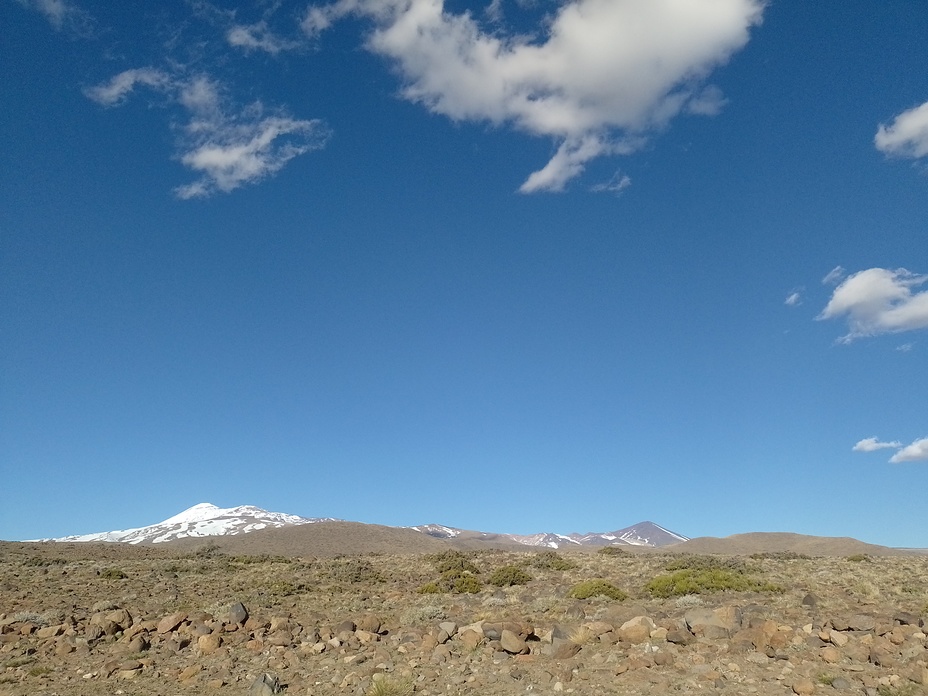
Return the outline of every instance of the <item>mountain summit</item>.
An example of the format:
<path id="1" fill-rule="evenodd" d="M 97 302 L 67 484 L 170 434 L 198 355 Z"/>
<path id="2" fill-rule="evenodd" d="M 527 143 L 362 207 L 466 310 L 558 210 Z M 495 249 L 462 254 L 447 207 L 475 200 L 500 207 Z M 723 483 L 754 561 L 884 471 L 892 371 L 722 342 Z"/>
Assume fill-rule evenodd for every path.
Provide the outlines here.
<path id="1" fill-rule="evenodd" d="M 242 534 L 263 529 L 315 523 L 330 518 L 308 518 L 277 512 L 270 512 L 254 506 L 241 506 L 229 508 L 220 508 L 210 503 L 200 503 L 157 524 L 139 528 L 64 537 L 49 540 L 61 542 L 121 542 L 133 544 L 146 543 L 160 543 L 188 537 L 224 536 Z"/>
<path id="2" fill-rule="evenodd" d="M 259 530 L 287 527 L 337 520 L 330 518 L 308 518 L 277 512 L 271 512 L 249 505 L 226 508 L 220 508 L 210 503 L 200 503 L 159 523 L 145 527 L 48 539 L 41 541 L 70 542 L 119 542 L 132 544 L 168 542 L 190 537 L 202 537 L 240 535 Z M 439 539 L 456 539 L 462 541 L 505 542 L 547 548 L 571 548 L 583 546 L 634 546 L 656 548 L 683 542 L 689 539 L 650 522 L 642 522 L 635 525 L 611 532 L 563 535 L 547 532 L 529 535 L 470 531 L 434 524 L 416 526 L 408 529 Z"/>
<path id="3" fill-rule="evenodd" d="M 410 528 L 434 537 L 447 539 L 464 538 L 481 540 L 492 539 L 504 539 L 528 546 L 546 547 L 556 549 L 583 546 L 635 546 L 653 548 L 668 546 L 688 541 L 689 538 L 666 529 L 650 521 L 644 521 L 613 532 L 594 532 L 583 534 L 573 533 L 569 535 L 547 532 L 525 535 L 499 533 L 473 532 L 436 524 L 421 525 Z"/>

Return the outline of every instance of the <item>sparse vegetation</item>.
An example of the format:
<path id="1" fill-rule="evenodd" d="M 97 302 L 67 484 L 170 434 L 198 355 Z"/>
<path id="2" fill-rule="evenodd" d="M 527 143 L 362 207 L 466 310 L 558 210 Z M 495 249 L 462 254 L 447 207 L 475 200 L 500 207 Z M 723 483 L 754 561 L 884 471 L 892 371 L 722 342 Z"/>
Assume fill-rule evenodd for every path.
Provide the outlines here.
<path id="1" fill-rule="evenodd" d="M 748 565 L 742 558 L 704 555 L 681 555 L 666 564 L 665 570 L 670 571 L 689 570 L 698 571 L 721 570 L 739 573 L 744 573 L 749 571 Z"/>
<path id="2" fill-rule="evenodd" d="M 573 586 L 568 593 L 569 597 L 577 599 L 588 599 L 594 597 L 601 596 L 618 601 L 623 601 L 628 598 L 628 594 L 613 584 L 603 579 L 591 579 L 579 583 Z"/>
<path id="3" fill-rule="evenodd" d="M 596 637 L 591 629 L 586 626 L 580 626 L 568 632 L 568 640 L 577 645 L 583 646 L 593 642 Z"/>
<path id="4" fill-rule="evenodd" d="M 807 554 L 791 551 L 775 551 L 771 552 L 762 552 L 751 554 L 750 557 L 755 560 L 772 560 L 779 561 L 802 560 L 810 560 L 813 558 Z"/>
<path id="5" fill-rule="evenodd" d="M 857 553 L 859 554 L 853 554 L 846 557 L 846 560 L 852 562 L 857 563 L 866 562 L 871 563 L 873 561 L 872 557 L 867 554 Z"/>
<path id="6" fill-rule="evenodd" d="M 605 556 L 618 556 L 627 555 L 630 553 L 625 549 L 620 547 L 614 546 L 604 546 L 597 551 L 598 554 Z"/>
<path id="7" fill-rule="evenodd" d="M 442 553 L 429 556 L 428 559 L 432 564 L 437 572 L 441 574 L 451 571 L 458 571 L 479 574 L 479 570 L 468 555 L 456 550 L 450 550 Z"/>
<path id="8" fill-rule="evenodd" d="M 183 688 L 206 693 L 220 676 L 231 689 L 246 688 L 260 668 L 275 672 L 296 693 L 339 690 L 359 696 L 394 693 L 408 679 L 415 693 L 490 693 L 513 696 L 546 674 L 556 649 L 562 655 L 577 654 L 574 688 L 582 684 L 584 693 L 683 692 L 695 676 L 692 659 L 732 641 L 691 625 L 692 643 L 681 622 L 684 614 L 699 606 L 690 618 L 716 616 L 727 622 L 739 607 L 746 617 L 777 621 L 776 651 L 796 664 L 795 678 L 810 678 L 818 691 L 838 693 L 846 684 L 872 684 L 873 696 L 915 696 L 925 690 L 907 691 L 910 672 L 869 660 L 869 652 L 842 649 L 841 663 L 827 663 L 818 649 L 809 649 L 803 627 L 810 616 L 823 622 L 873 613 L 880 625 L 891 625 L 895 616 L 910 615 L 894 637 L 904 642 L 879 641 L 888 658 L 904 665 L 904 653 L 922 659 L 924 645 L 913 626 L 928 615 L 928 556 L 872 556 L 871 562 L 848 562 L 853 546 L 810 562 L 795 554 L 759 553 L 750 556 L 656 552 L 589 553 L 512 548 L 474 552 L 457 550 L 431 556 L 407 554 L 324 555 L 306 559 L 255 555 L 198 557 L 166 548 L 47 546 L 31 549 L 0 542 L 0 602 L 4 652 L 0 656 L 0 692 L 96 696 L 104 685 L 122 686 L 130 670 L 107 671 L 130 660 L 139 681 L 125 685 L 151 693 L 176 693 L 178 673 L 198 663 L 204 671 Z M 263 628 L 263 656 L 251 655 L 249 631 L 237 621 L 223 627 L 220 649 L 210 654 L 198 646 L 197 622 L 226 623 L 237 602 L 245 604 L 251 623 Z M 648 616 L 660 627 L 680 626 L 682 642 L 671 646 L 656 634 L 648 639 L 658 652 L 628 647 L 632 634 L 620 626 L 638 614 Z M 748 651 L 720 649 L 724 665 L 732 663 L 765 694 L 778 663 L 753 662 Z M 190 617 L 176 630 L 162 634 L 150 631 L 134 646 L 119 616 L 124 608 L 134 625 L 184 612 Z M 532 658 L 507 660 L 500 657 L 502 632 L 508 629 L 522 639 Z M 617 688 L 612 670 L 643 655 L 655 661 L 649 668 L 631 671 Z M 269 659 L 301 647 L 298 666 Z M 350 620 L 358 626 L 355 637 L 346 637 L 338 627 Z M 653 659 L 663 651 L 679 656 L 670 666 Z M 99 580 L 108 568 L 127 575 L 120 580 Z M 814 610 L 799 604 L 807 593 L 818 599 Z M 67 559 L 67 563 L 36 561 L 46 556 Z M 848 633 L 852 649 L 863 637 Z M 292 641 L 281 650 L 270 643 L 274 641 Z M 577 567 L 562 571 L 562 560 Z M 376 632 L 368 621 L 381 621 Z"/>
<path id="9" fill-rule="evenodd" d="M 728 591 L 743 592 L 749 591 L 771 593 L 777 593 L 785 591 L 780 586 L 754 578 L 742 572 L 716 568 L 714 569 L 688 569 L 680 570 L 668 575 L 657 576 L 646 585 L 646 589 L 653 597 L 660 598 Z"/>
<path id="10" fill-rule="evenodd" d="M 373 682 L 370 688 L 366 691 L 366 696 L 411 696 L 414 692 L 414 682 L 410 679 L 400 679 L 380 674 Z"/>
<path id="11" fill-rule="evenodd" d="M 379 583 L 384 581 L 384 577 L 372 564 L 369 560 L 362 558 L 346 558 L 344 559 L 333 559 L 329 569 L 329 575 L 333 580 L 355 584 L 366 583 Z"/>
<path id="12" fill-rule="evenodd" d="M 129 576 L 122 570 L 117 568 L 108 568 L 103 570 L 99 572 L 100 577 L 104 579 L 108 579 L 117 580 L 125 579 Z"/>
<path id="13" fill-rule="evenodd" d="M 527 564 L 535 568 L 548 570 L 563 571 L 570 570 L 576 568 L 577 564 L 563 557 L 555 551 L 544 551 L 535 555 Z"/>
<path id="14" fill-rule="evenodd" d="M 921 693 L 915 684 L 910 683 L 908 684 L 894 686 L 888 685 L 880 685 L 877 689 L 877 694 L 880 696 L 914 696 Z"/>
<path id="15" fill-rule="evenodd" d="M 531 581 L 532 577 L 520 567 L 515 565 L 508 565 L 499 568 L 493 572 L 487 581 L 488 584 L 500 587 L 505 587 L 517 585 L 523 585 Z"/>

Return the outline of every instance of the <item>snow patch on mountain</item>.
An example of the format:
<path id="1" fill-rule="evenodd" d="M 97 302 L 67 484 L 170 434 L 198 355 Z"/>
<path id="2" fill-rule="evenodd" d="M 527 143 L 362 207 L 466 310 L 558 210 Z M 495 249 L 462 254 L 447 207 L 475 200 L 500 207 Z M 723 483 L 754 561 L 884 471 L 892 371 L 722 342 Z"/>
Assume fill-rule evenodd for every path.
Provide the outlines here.
<path id="1" fill-rule="evenodd" d="M 307 524 L 331 520 L 331 518 L 307 518 L 279 512 L 270 512 L 254 506 L 240 506 L 229 508 L 221 508 L 209 503 L 200 503 L 159 523 L 145 527 L 48 539 L 41 541 L 72 542 L 118 542 L 134 544 L 145 543 L 161 543 L 189 537 L 221 536 L 242 534 L 262 529 Z"/>

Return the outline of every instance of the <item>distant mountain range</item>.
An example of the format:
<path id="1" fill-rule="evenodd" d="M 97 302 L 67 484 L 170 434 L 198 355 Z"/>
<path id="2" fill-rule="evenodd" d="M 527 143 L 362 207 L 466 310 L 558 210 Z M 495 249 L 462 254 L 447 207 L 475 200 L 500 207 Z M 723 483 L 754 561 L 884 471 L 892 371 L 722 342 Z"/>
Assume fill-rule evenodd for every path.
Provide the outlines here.
<path id="1" fill-rule="evenodd" d="M 190 537 L 222 536 L 243 534 L 263 529 L 309 524 L 330 520 L 332 518 L 308 518 L 282 513 L 270 512 L 254 506 L 241 506 L 229 508 L 221 508 L 209 503 L 200 503 L 159 523 L 144 527 L 43 540 L 62 542 L 120 542 L 134 544 L 167 542 Z"/>
<path id="2" fill-rule="evenodd" d="M 473 538 L 476 534 L 485 539 L 494 538 L 507 539 L 524 545 L 554 548 L 565 548 L 585 546 L 635 546 L 657 548 L 684 542 L 689 538 L 664 528 L 650 521 L 644 521 L 617 531 L 581 534 L 573 533 L 568 535 L 546 532 L 531 535 L 495 534 L 467 531 L 435 524 L 423 525 L 410 528 L 438 538 Z"/>
<path id="3" fill-rule="evenodd" d="M 199 537 L 239 535 L 260 530 L 339 521 L 332 518 L 309 518 L 277 512 L 270 512 L 254 506 L 220 508 L 209 503 L 200 503 L 159 523 L 143 527 L 41 540 L 59 542 L 117 542 L 133 544 L 154 544 Z M 552 548 L 574 548 L 586 546 L 633 546 L 655 548 L 686 542 L 688 538 L 651 522 L 646 521 L 611 532 L 566 535 L 546 532 L 530 535 L 521 535 L 464 530 L 437 524 L 415 526 L 407 528 L 437 539 L 507 541 L 529 546 Z"/>

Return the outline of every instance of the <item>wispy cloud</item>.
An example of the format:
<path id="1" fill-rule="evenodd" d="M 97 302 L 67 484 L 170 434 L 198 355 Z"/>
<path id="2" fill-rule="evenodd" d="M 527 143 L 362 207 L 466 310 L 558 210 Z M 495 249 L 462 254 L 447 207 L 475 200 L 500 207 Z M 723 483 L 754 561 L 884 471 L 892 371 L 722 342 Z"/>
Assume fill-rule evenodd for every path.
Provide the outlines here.
<path id="1" fill-rule="evenodd" d="M 802 300 L 801 289 L 797 289 L 790 292 L 785 299 L 784 303 L 788 306 L 793 307 L 798 306 L 802 304 Z"/>
<path id="2" fill-rule="evenodd" d="M 896 463 L 918 461 L 928 460 L 928 438 L 922 438 L 899 450 L 889 461 L 892 463 Z"/>
<path id="3" fill-rule="evenodd" d="M 821 281 L 823 285 L 837 285 L 844 279 L 846 272 L 844 268 L 839 265 L 834 268 L 825 275 Z"/>
<path id="4" fill-rule="evenodd" d="M 226 32 L 226 38 L 229 44 L 247 51 L 263 51 L 276 56 L 283 51 L 298 49 L 301 45 L 300 42 L 281 38 L 270 29 L 266 20 L 262 20 L 254 24 L 244 25 L 234 25 Z"/>
<path id="5" fill-rule="evenodd" d="M 313 38 L 346 15 L 366 16 L 376 24 L 366 41 L 366 48 L 395 62 L 405 82 L 401 95 L 453 120 L 508 124 L 529 134 L 553 138 L 559 144 L 551 160 L 522 183 L 521 192 L 560 191 L 596 157 L 631 152 L 681 112 L 716 114 L 725 102 L 719 89 L 701 85 L 709 73 L 747 43 L 751 27 L 761 22 L 764 0 L 573 0 L 562 4 L 549 23 L 545 40 L 484 32 L 471 14 L 447 11 L 440 0 L 338 0 L 333 4 L 310 7 L 303 22 L 304 31 Z M 490 4 L 498 18 L 499 6 Z"/>
<path id="6" fill-rule="evenodd" d="M 85 90 L 86 96 L 107 108 L 121 104 L 139 85 L 154 89 L 182 107 L 187 119 L 179 128 L 178 158 L 184 165 L 201 175 L 195 182 L 174 188 L 175 195 L 183 199 L 208 196 L 218 191 L 229 192 L 243 185 L 254 183 L 277 172 L 296 156 L 324 146 L 330 133 L 321 121 L 296 119 L 281 111 L 268 114 L 260 100 L 245 106 L 230 106 L 222 95 L 220 85 L 205 75 L 179 76 L 150 67 L 123 71 L 107 82 Z"/>
<path id="7" fill-rule="evenodd" d="M 63 31 L 71 33 L 77 36 L 87 37 L 93 34 L 94 22 L 90 14 L 76 5 L 65 0 L 18 0 L 19 4 L 27 8 L 40 12 L 57 31 Z"/>
<path id="8" fill-rule="evenodd" d="M 896 350 L 900 352 L 910 352 L 914 347 L 914 342 L 907 342 L 896 347 Z"/>
<path id="9" fill-rule="evenodd" d="M 877 149 L 889 155 L 913 158 L 919 158 L 928 156 L 928 102 L 898 114 L 889 125 L 880 124 L 874 140 Z"/>
<path id="10" fill-rule="evenodd" d="M 836 288 L 829 302 L 817 319 L 824 320 L 843 316 L 847 318 L 849 333 L 838 340 L 843 343 L 849 343 L 858 338 L 928 328 L 928 291 L 914 292 L 916 288 L 928 281 L 928 276 L 915 274 L 905 269 L 895 269 L 872 268 L 850 275 Z"/>
<path id="11" fill-rule="evenodd" d="M 895 449 L 902 446 L 901 442 L 896 441 L 890 442 L 885 442 L 881 441 L 876 437 L 871 437 L 860 440 L 853 446 L 852 451 L 861 452 L 871 452 L 886 449 Z"/>
<path id="12" fill-rule="evenodd" d="M 617 195 L 632 185 L 632 181 L 630 177 L 620 171 L 616 171 L 615 173 L 608 181 L 602 182 L 591 187 L 591 191 L 599 193 L 601 192 L 612 193 Z"/>

